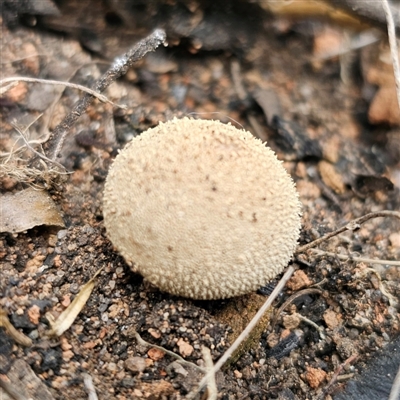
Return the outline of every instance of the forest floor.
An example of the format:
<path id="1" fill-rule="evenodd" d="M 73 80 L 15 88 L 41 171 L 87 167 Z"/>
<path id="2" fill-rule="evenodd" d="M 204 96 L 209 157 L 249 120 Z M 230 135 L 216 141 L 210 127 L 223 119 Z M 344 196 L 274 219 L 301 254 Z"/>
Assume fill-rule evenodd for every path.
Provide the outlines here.
<path id="1" fill-rule="evenodd" d="M 353 57 L 317 60 L 319 46 L 325 49 L 344 39 L 347 28 L 320 22 L 295 22 L 249 11 L 242 16 L 248 23 L 237 25 L 238 14 L 226 14 L 233 24 L 222 27 L 210 17 L 209 26 L 216 24 L 212 34 L 190 42 L 176 13 L 169 46 L 152 52 L 103 93 L 115 103 L 128 106 L 124 110 L 96 100 L 76 123 L 63 146 L 59 161 L 70 172 L 52 182 L 26 175 L 1 174 L 1 195 L 41 184 L 48 190 L 66 226 L 59 228 L 39 223 L 20 233 L 4 232 L 0 234 L 1 304 L 13 326 L 33 340 L 30 348 L 19 345 L 0 327 L 0 375 L 32 399 L 87 399 L 84 380 L 89 375 L 99 399 L 184 398 L 203 378 L 196 366 L 203 365 L 201 346 L 209 347 L 213 361 L 219 358 L 265 300 L 266 289 L 239 298 L 217 301 L 193 301 L 164 294 L 133 273 L 107 240 L 102 218 L 102 193 L 107 172 L 119 149 L 140 132 L 174 116 L 217 119 L 247 129 L 263 140 L 277 153 L 296 183 L 303 206 L 300 246 L 367 213 L 400 209 L 400 132 L 386 124 L 372 125 L 368 120 L 371 86 L 364 82 L 361 71 L 371 67 L 375 47 L 352 53 Z M 399 331 L 400 268 L 372 260 L 400 260 L 400 221 L 392 218 L 371 219 L 354 232 L 346 232 L 319 246 L 321 253 L 298 254 L 292 263 L 299 269 L 274 304 L 272 311 L 234 361 L 217 373 L 218 399 L 321 399 L 338 397 L 348 382 L 354 380 L 373 356 L 397 337 Z M 112 58 L 121 54 L 152 30 L 145 23 L 129 26 L 116 14 L 108 13 L 96 26 L 102 7 L 87 16 L 73 1 L 65 2 L 62 17 L 43 19 L 39 28 L 19 25 L 10 30 L 2 21 L 1 77 L 21 76 L 68 81 L 90 87 L 110 65 Z M 76 90 L 45 84 L 21 82 L 2 97 L 0 151 L 9 152 L 20 137 L 15 127 L 24 133 L 32 146 L 42 143 L 82 94 Z M 50 323 L 44 314 L 60 315 L 100 267 L 104 267 L 96 280 L 95 287 L 79 316 L 62 336 L 53 340 L 45 336 Z M 181 364 L 160 350 L 137 343 L 135 332 L 148 342 L 167 348 L 195 365 Z M 277 309 L 294 293 L 298 294 L 278 316 Z M 27 151 L 15 165 L 24 166 L 23 158 L 33 156 Z M 332 253 L 367 259 L 347 260 Z"/>

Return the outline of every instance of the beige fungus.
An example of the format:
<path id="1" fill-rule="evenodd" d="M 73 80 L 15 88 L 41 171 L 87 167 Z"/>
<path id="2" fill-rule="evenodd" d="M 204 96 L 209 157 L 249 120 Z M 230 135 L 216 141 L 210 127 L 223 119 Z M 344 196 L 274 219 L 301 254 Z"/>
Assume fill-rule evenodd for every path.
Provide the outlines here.
<path id="1" fill-rule="evenodd" d="M 104 195 L 104 220 L 109 238 L 132 268 L 162 290 L 172 294 L 197 299 L 221 299 L 248 293 L 267 283 L 283 270 L 293 255 L 300 232 L 300 203 L 293 181 L 271 149 L 247 132 L 217 121 L 184 118 L 162 123 L 136 137 L 120 152 L 112 166 L 106 181 Z"/>

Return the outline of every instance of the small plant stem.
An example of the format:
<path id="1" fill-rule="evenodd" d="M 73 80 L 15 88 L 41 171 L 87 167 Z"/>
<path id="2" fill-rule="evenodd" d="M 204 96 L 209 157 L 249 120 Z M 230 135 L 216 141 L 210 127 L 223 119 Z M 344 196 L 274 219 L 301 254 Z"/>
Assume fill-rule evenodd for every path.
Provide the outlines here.
<path id="1" fill-rule="evenodd" d="M 20 82 L 38 83 L 43 84 L 59 86 L 63 86 L 71 88 L 80 90 L 89 94 L 97 98 L 103 102 L 109 103 L 115 107 L 126 108 L 126 107 L 117 104 L 111 101 L 105 96 L 91 89 L 81 85 L 68 82 L 59 81 L 53 80 L 41 79 L 26 77 L 8 77 L 0 80 L 0 87 L 4 84 L 9 82 L 17 84 Z M 3 88 L 7 90 L 9 86 Z"/>
<path id="2" fill-rule="evenodd" d="M 165 353 L 174 358 L 179 362 L 184 365 L 186 365 L 194 368 L 204 373 L 204 369 L 191 362 L 187 361 L 177 354 L 161 346 L 156 345 L 145 341 L 139 334 L 139 333 L 135 332 L 135 337 L 138 343 L 143 346 L 148 347 L 152 347 L 157 349 Z"/>
<path id="3" fill-rule="evenodd" d="M 103 92 L 106 88 L 120 77 L 125 74 L 132 65 L 144 57 L 148 52 L 153 51 L 162 44 L 165 43 L 166 37 L 165 30 L 157 29 L 150 35 L 136 44 L 131 50 L 122 56 L 117 58 L 111 67 L 94 85 L 93 90 L 99 93 Z M 46 146 L 47 153 L 52 160 L 56 160 L 60 153 L 67 135 L 78 118 L 84 113 L 95 98 L 92 94 L 86 93 L 78 102 L 70 113 L 56 127 L 51 134 Z"/>
<path id="4" fill-rule="evenodd" d="M 302 253 L 306 251 L 311 248 L 315 247 L 322 243 L 339 234 L 349 230 L 354 231 L 360 228 L 361 224 L 362 224 L 369 220 L 373 218 L 384 217 L 394 217 L 400 219 L 400 212 L 396 211 L 385 210 L 383 211 L 375 212 L 367 214 L 361 217 L 354 219 L 344 226 L 334 231 L 329 233 L 318 239 L 314 240 L 314 241 L 302 246 L 299 246 L 296 250 L 296 254 Z"/>
<path id="5" fill-rule="evenodd" d="M 285 273 L 267 300 L 259 310 L 247 326 L 242 332 L 239 336 L 234 342 L 222 356 L 214 366 L 214 368 L 206 373 L 206 374 L 200 382 L 197 388 L 188 395 L 187 399 L 192 399 L 207 385 L 209 381 L 221 368 L 228 360 L 233 354 L 240 345 L 246 338 L 254 328 L 267 310 L 269 309 L 273 302 L 279 294 L 293 274 L 295 270 L 293 266 L 289 266 Z"/>
<path id="6" fill-rule="evenodd" d="M 315 249 L 310 250 L 317 256 L 326 256 L 333 257 L 337 258 L 341 260 L 346 260 L 358 262 L 363 262 L 373 264 L 377 264 L 393 266 L 400 266 L 400 261 L 387 260 L 379 259 L 374 259 L 363 257 L 355 257 L 351 255 L 340 254 L 332 252 L 328 252 L 321 250 Z"/>
<path id="7" fill-rule="evenodd" d="M 396 35 L 396 30 L 393 17 L 393 14 L 388 0 L 382 0 L 382 6 L 385 12 L 386 16 L 389 43 L 392 61 L 394 73 L 396 88 L 397 98 L 399 109 L 400 111 L 400 69 L 399 56 Z"/>

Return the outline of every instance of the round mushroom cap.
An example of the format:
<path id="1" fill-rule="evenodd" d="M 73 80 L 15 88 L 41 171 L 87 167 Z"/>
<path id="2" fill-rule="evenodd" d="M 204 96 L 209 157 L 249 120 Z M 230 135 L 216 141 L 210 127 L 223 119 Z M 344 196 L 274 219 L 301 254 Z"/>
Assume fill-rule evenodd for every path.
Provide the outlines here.
<path id="1" fill-rule="evenodd" d="M 172 294 L 195 299 L 220 299 L 241 295 L 255 290 L 282 272 L 294 253 L 299 235 L 301 206 L 294 183 L 272 150 L 248 132 L 218 121 L 183 118 L 162 123 L 136 137 L 119 153 L 110 169 L 105 185 L 103 210 L 105 227 L 111 241 L 132 268 L 162 290 Z"/>

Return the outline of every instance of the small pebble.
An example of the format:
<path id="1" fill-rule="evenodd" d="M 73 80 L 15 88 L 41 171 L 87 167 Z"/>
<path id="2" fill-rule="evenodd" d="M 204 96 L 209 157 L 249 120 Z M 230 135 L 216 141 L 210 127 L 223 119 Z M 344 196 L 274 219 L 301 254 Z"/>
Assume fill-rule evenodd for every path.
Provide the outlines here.
<path id="1" fill-rule="evenodd" d="M 156 348 L 151 348 L 147 353 L 150 358 L 154 361 L 158 361 L 164 358 L 165 354 L 164 352 Z"/>
<path id="2" fill-rule="evenodd" d="M 235 369 L 234 374 L 236 379 L 240 379 L 244 376 L 243 375 L 240 371 L 236 370 Z"/>
<path id="3" fill-rule="evenodd" d="M 37 329 L 35 329 L 31 331 L 28 335 L 30 339 L 34 340 L 38 339 L 39 335 L 39 333 Z"/>
<path id="4" fill-rule="evenodd" d="M 108 371 L 113 372 L 111 373 L 115 373 L 117 370 L 117 364 L 113 362 L 111 362 L 107 364 L 107 367 Z"/>
<path id="5" fill-rule="evenodd" d="M 65 238 L 68 232 L 68 230 L 60 230 L 59 232 L 58 230 L 57 237 L 60 241 L 61 240 Z"/>
<path id="6" fill-rule="evenodd" d="M 108 284 L 111 290 L 114 290 L 116 283 L 116 281 L 114 280 L 110 280 Z"/>
<path id="7" fill-rule="evenodd" d="M 124 363 L 125 368 L 130 371 L 134 373 L 143 372 L 146 368 L 147 364 L 145 359 L 140 357 L 131 357 L 127 359 L 126 359 Z"/>
<path id="8" fill-rule="evenodd" d="M 315 389 L 320 386 L 321 383 L 326 379 L 327 373 L 324 371 L 318 368 L 307 367 L 306 379 L 310 386 L 311 387 Z"/>

